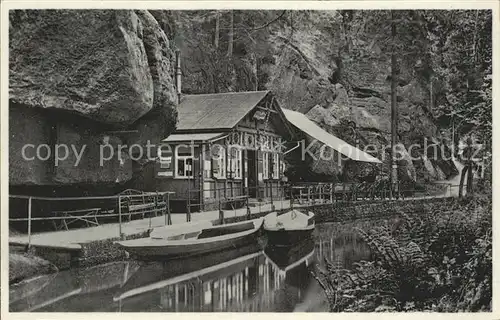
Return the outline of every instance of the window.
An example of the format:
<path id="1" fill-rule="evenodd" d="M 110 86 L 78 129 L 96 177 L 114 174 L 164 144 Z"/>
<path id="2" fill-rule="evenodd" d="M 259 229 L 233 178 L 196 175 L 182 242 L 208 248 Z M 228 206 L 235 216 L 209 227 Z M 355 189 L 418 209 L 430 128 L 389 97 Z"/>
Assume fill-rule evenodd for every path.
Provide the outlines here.
<path id="1" fill-rule="evenodd" d="M 270 153 L 265 152 L 264 154 L 263 152 L 263 179 L 269 179 L 269 159 Z"/>
<path id="2" fill-rule="evenodd" d="M 163 169 L 171 169 L 172 167 L 172 153 L 170 148 L 165 148 L 163 145 L 158 151 L 158 156 L 160 163 L 160 168 Z"/>
<path id="3" fill-rule="evenodd" d="M 278 179 L 280 175 L 279 166 L 279 155 L 278 153 L 274 153 L 272 154 L 273 158 L 273 169 L 272 173 L 273 179 Z"/>
<path id="4" fill-rule="evenodd" d="M 226 177 L 226 157 L 225 148 L 220 145 L 215 145 L 212 149 L 212 162 L 213 176 L 218 179 L 225 179 Z"/>
<path id="5" fill-rule="evenodd" d="M 176 152 L 175 156 L 176 160 L 176 177 L 181 178 L 193 178 L 193 160 L 194 156 L 189 148 L 185 146 L 180 145 L 176 147 Z"/>
<path id="6" fill-rule="evenodd" d="M 206 151 L 204 148 L 203 155 L 204 157 L 203 162 L 204 160 L 203 166 L 203 170 L 204 170 L 203 174 L 204 178 L 211 178 L 212 176 L 212 163 L 211 156 L 210 152 L 206 152 Z"/>
<path id="7" fill-rule="evenodd" d="M 228 160 L 228 170 L 229 176 L 233 178 L 234 179 L 241 179 L 242 177 L 242 151 L 239 147 L 235 146 L 231 146 L 229 150 L 230 150 L 230 156 Z"/>

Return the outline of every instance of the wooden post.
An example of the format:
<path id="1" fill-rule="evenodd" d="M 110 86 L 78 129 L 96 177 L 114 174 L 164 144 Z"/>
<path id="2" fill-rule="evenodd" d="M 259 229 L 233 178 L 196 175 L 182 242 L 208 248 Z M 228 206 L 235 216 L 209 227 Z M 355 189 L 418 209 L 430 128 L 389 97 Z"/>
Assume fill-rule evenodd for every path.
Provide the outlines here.
<path id="1" fill-rule="evenodd" d="M 29 197 L 28 202 L 28 249 L 30 249 L 31 245 L 31 225 L 32 207 L 32 197 Z"/>
<path id="2" fill-rule="evenodd" d="M 171 213 L 170 206 L 170 193 L 167 193 L 167 209 L 168 221 L 168 225 L 172 225 Z"/>
<path id="3" fill-rule="evenodd" d="M 320 192 L 319 196 L 319 200 L 320 204 L 323 203 L 323 185 L 324 184 L 320 183 L 319 188 L 319 192 Z"/>
<path id="4" fill-rule="evenodd" d="M 314 207 L 316 204 L 316 193 L 315 191 L 317 190 L 317 186 L 313 186 L 312 188 L 314 188 L 312 194 L 312 206 Z"/>
<path id="5" fill-rule="evenodd" d="M 199 204 L 200 202 L 199 211 L 201 212 L 205 210 L 205 204 L 204 206 L 205 200 L 204 194 L 205 182 L 205 156 L 206 158 L 205 149 L 206 143 L 202 143 L 201 147 L 202 146 L 200 158 L 200 174 L 199 172 L 200 180 L 200 185 L 199 189 L 200 191 Z"/>
<path id="6" fill-rule="evenodd" d="M 186 218 L 186 222 L 190 222 L 190 218 L 191 202 L 191 179 L 192 178 L 188 177 L 188 184 L 187 197 L 188 195 L 187 203 Z M 193 171 L 194 164 L 193 162 L 191 170 L 194 176 L 194 169 Z"/>
<path id="7" fill-rule="evenodd" d="M 283 210 L 284 194 L 284 186 L 281 182 L 279 185 L 279 192 L 280 208 L 282 212 Z"/>
<path id="8" fill-rule="evenodd" d="M 122 215 L 121 200 L 121 196 L 119 196 L 118 199 L 118 204 L 119 222 L 119 238 L 122 239 Z"/>
<path id="9" fill-rule="evenodd" d="M 330 186 L 330 201 L 333 205 L 333 183 L 331 183 Z"/>
<path id="10" fill-rule="evenodd" d="M 273 187 L 273 180 L 271 180 L 270 183 L 270 190 L 271 206 L 271 211 L 274 211 L 275 209 L 274 203 L 273 200 L 273 191 L 272 193 Z"/>
<path id="11" fill-rule="evenodd" d="M 246 201 L 247 215 L 247 219 L 249 219 L 251 215 L 251 210 L 249 206 L 249 197 L 247 194 Z"/>
<path id="12" fill-rule="evenodd" d="M 158 201 L 159 195 L 157 190 L 156 189 L 155 202 L 154 200 L 155 205 L 154 209 L 155 208 L 154 214 L 156 218 L 157 214 L 158 216 L 159 208 Z"/>
<path id="13" fill-rule="evenodd" d="M 220 196 L 219 199 L 219 218 L 221 222 L 221 224 L 224 224 L 224 213 L 222 209 L 221 200 Z"/>
<path id="14" fill-rule="evenodd" d="M 307 193 L 308 191 L 307 196 L 307 201 L 309 206 L 311 202 L 311 186 L 309 185 L 307 189 L 308 190 Z"/>
<path id="15" fill-rule="evenodd" d="M 163 201 L 165 201 L 165 209 L 163 213 L 165 216 L 165 225 L 166 225 L 170 224 L 168 222 L 168 209 L 169 205 L 168 200 L 167 201 L 169 195 L 167 192 L 167 198 L 166 200 L 165 197 L 165 193 L 162 197 Z"/>

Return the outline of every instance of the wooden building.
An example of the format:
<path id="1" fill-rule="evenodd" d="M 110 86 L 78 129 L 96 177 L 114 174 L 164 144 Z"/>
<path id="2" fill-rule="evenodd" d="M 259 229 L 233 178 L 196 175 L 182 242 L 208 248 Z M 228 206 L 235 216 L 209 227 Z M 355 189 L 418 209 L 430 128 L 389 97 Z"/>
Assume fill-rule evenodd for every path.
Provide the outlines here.
<path id="1" fill-rule="evenodd" d="M 160 158 L 155 171 L 155 190 L 167 190 L 175 192 L 172 202 L 187 203 L 188 199 L 195 211 L 197 205 L 205 210 L 218 208 L 219 199 L 231 200 L 243 195 L 248 195 L 252 200 L 281 197 L 284 167 L 283 156 L 285 142 L 294 140 L 294 131 L 272 93 L 267 91 L 183 95 L 178 108 L 178 121 L 177 130 L 163 141 Z"/>

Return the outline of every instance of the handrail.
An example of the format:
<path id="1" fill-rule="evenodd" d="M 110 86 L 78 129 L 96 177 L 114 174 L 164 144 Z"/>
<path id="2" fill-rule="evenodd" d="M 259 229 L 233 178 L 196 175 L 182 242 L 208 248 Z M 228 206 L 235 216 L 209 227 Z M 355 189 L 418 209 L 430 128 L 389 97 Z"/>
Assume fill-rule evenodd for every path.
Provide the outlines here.
<path id="1" fill-rule="evenodd" d="M 16 195 L 9 195 L 9 198 L 22 199 L 45 200 L 49 201 L 54 200 L 68 201 L 81 200 L 95 200 L 116 199 L 126 197 L 137 197 L 150 196 L 170 194 L 175 194 L 175 192 L 169 191 L 157 192 L 145 192 L 141 194 L 121 194 L 109 196 L 102 196 L 80 197 L 40 197 L 36 196 Z"/>
<path id="2" fill-rule="evenodd" d="M 161 215 L 165 215 L 165 225 L 172 223 L 170 209 L 170 195 L 176 193 L 171 191 L 146 192 L 139 194 L 131 194 L 107 196 L 83 197 L 42 197 L 18 195 L 9 195 L 10 200 L 19 199 L 27 200 L 27 211 L 21 211 L 21 217 L 9 218 L 9 222 L 14 223 L 21 223 L 28 222 L 28 249 L 31 245 L 32 221 L 52 221 L 55 229 L 66 228 L 75 222 L 85 223 L 87 227 L 100 225 L 98 221 L 104 218 L 118 218 L 119 228 L 119 234 L 122 238 L 122 218 L 125 214 L 129 221 L 134 217 L 141 216 L 144 218 L 148 215 L 151 223 L 151 217 Z M 33 217 L 33 208 L 32 203 L 37 200 L 40 201 L 52 201 L 47 207 L 42 210 L 43 216 L 37 216 Z M 70 208 L 62 208 L 56 204 L 61 200 L 75 201 Z M 102 203 L 100 208 L 93 204 L 84 203 L 90 200 L 106 200 L 106 203 Z M 134 199 L 141 199 L 142 205 L 134 204 Z M 60 226 L 55 225 L 57 221 L 60 221 Z M 90 208 L 85 208 L 86 204 Z"/>

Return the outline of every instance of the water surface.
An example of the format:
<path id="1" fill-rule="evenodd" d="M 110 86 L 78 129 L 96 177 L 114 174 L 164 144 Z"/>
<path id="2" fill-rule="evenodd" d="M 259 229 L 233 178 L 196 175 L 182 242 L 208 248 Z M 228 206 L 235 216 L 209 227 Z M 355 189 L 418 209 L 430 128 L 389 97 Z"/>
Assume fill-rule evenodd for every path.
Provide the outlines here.
<path id="1" fill-rule="evenodd" d="M 381 222 L 359 221 L 352 223 L 335 223 L 317 224 L 313 239 L 287 249 L 278 249 L 255 244 L 218 253 L 187 259 L 148 263 L 137 261 L 115 262 L 84 269 L 74 269 L 31 279 L 10 287 L 10 312 L 24 311 L 39 312 L 219 312 L 225 311 L 278 312 L 329 311 L 323 291 L 310 273 L 324 265 L 325 258 L 344 268 L 350 268 L 353 262 L 369 258 L 370 252 L 354 231 L 355 227 L 368 227 Z"/>

